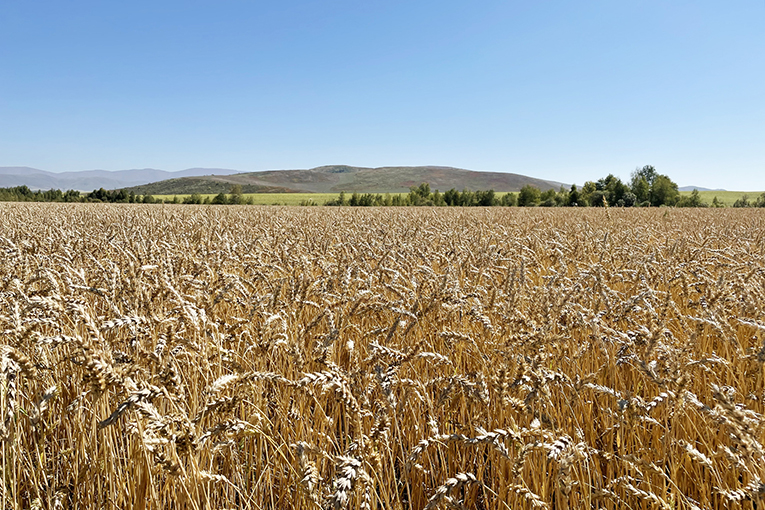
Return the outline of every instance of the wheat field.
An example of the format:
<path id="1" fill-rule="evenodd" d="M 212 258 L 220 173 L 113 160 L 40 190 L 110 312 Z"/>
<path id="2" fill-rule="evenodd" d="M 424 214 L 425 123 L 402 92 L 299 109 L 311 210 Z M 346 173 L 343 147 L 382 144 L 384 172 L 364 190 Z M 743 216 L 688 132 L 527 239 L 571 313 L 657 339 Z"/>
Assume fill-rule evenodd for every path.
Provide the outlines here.
<path id="1" fill-rule="evenodd" d="M 762 508 L 765 491 L 763 400 L 765 396 L 765 213 L 751 210 L 595 210 L 383 208 L 379 209 L 53 204 L 1 204 L 0 209 L 0 438 L 3 508 L 378 509 L 658 508 L 682 509 Z"/>

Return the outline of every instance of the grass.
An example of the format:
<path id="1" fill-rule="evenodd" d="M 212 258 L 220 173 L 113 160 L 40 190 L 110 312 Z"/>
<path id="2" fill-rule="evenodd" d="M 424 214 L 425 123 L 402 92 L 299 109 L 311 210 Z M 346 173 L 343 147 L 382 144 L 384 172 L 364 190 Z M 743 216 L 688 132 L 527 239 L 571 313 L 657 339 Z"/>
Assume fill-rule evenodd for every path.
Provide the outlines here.
<path id="1" fill-rule="evenodd" d="M 718 201 L 725 205 L 727 207 L 731 207 L 735 201 L 741 198 L 742 196 L 747 195 L 750 201 L 754 201 L 763 192 L 752 192 L 730 191 L 699 191 L 699 195 L 703 201 L 709 205 L 711 205 L 714 198 L 717 197 Z M 693 191 L 680 191 L 681 196 L 690 195 Z"/>
<path id="2" fill-rule="evenodd" d="M 252 199 L 255 205 L 299 205 L 303 202 L 311 200 L 318 205 L 322 205 L 327 201 L 336 198 L 338 194 L 330 193 L 246 193 L 242 195 L 247 199 Z M 180 201 L 191 195 L 188 194 L 184 195 L 154 195 L 155 198 L 159 199 L 172 201 L 176 196 Z M 208 197 L 211 199 L 217 194 L 201 194 L 203 198 Z"/>
<path id="3" fill-rule="evenodd" d="M 254 205 L 284 205 L 291 206 L 300 205 L 310 201 L 317 205 L 322 205 L 331 200 L 338 199 L 339 193 L 246 193 L 242 195 L 247 199 L 252 199 Z M 185 198 L 190 196 L 190 194 L 180 194 L 178 195 L 152 195 L 157 199 L 171 201 L 176 197 L 181 201 Z M 202 198 L 209 197 L 211 200 L 216 194 L 202 194 Z M 497 198 L 500 198 L 507 193 L 501 192 L 496 193 Z M 409 193 L 391 193 L 390 195 L 396 195 L 405 196 Z M 349 198 L 353 193 L 346 193 L 346 197 Z"/>
<path id="4" fill-rule="evenodd" d="M 254 205 L 287 205 L 291 206 L 300 205 L 307 201 L 312 200 L 314 204 L 321 205 L 338 197 L 337 193 L 247 193 L 242 196 L 248 198 L 252 198 Z M 703 201 L 710 205 L 715 197 L 723 204 L 727 207 L 731 207 L 733 203 L 744 195 L 748 196 L 750 201 L 756 199 L 762 192 L 716 191 L 700 191 L 699 194 Z M 191 195 L 154 195 L 155 198 L 171 201 L 177 196 L 180 201 Z M 202 197 L 208 197 L 212 199 L 216 194 L 203 194 Z M 501 198 L 505 193 L 500 192 L 496 193 L 497 198 Z M 689 195 L 693 192 L 679 192 L 683 195 Z M 346 197 L 350 197 L 351 193 L 346 193 Z M 406 193 L 399 193 L 399 195 L 406 195 Z"/>
<path id="5" fill-rule="evenodd" d="M 123 204 L 2 203 L 0 229 L 0 508 L 65 508 L 422 509 L 453 508 L 505 509 L 621 508 L 701 509 L 762 508 L 765 498 L 765 214 L 764 210 L 440 208 L 330 208 L 163 206 Z"/>
<path id="6" fill-rule="evenodd" d="M 305 202 L 310 201 L 317 205 L 322 205 L 330 200 L 336 199 L 339 195 L 338 193 L 246 193 L 242 195 L 247 199 L 252 199 L 254 205 L 286 205 L 291 206 L 300 205 Z M 154 198 L 172 201 L 177 196 L 180 201 L 191 195 L 155 195 Z M 213 198 L 216 194 L 203 194 L 202 197 L 206 197 Z M 347 198 L 351 196 L 351 193 L 346 193 Z M 406 195 L 406 193 L 402 193 L 399 195 Z"/>

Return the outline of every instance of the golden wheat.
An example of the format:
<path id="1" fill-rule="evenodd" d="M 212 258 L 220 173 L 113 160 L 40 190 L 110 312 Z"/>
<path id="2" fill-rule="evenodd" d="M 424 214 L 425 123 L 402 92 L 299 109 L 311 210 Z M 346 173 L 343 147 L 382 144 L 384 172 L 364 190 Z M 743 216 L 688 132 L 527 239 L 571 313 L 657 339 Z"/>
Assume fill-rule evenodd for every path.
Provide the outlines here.
<path id="1" fill-rule="evenodd" d="M 758 508 L 765 498 L 765 215 L 755 210 L 544 210 L 346 209 L 45 204 L 1 204 L 0 209 L 0 437 L 3 508 L 351 508 L 355 509 L 516 508 Z"/>

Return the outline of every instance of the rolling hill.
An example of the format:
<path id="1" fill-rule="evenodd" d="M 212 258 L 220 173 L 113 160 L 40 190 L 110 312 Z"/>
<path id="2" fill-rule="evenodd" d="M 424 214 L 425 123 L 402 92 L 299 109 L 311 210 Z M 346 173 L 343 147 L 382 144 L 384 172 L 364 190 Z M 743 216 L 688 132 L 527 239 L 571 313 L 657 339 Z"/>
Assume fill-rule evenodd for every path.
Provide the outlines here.
<path id="1" fill-rule="evenodd" d="M 464 189 L 476 190 L 517 191 L 525 185 L 530 184 L 542 190 L 557 189 L 563 184 L 512 173 L 484 172 L 437 166 L 364 168 L 341 165 L 331 165 L 305 170 L 277 170 L 235 174 L 177 178 L 139 186 L 130 187 L 125 189 L 141 195 L 163 195 L 201 193 L 228 193 L 233 185 L 240 184 L 244 193 L 273 192 L 334 193 L 341 192 L 387 193 L 406 192 L 412 187 L 427 182 L 433 190 Z"/>

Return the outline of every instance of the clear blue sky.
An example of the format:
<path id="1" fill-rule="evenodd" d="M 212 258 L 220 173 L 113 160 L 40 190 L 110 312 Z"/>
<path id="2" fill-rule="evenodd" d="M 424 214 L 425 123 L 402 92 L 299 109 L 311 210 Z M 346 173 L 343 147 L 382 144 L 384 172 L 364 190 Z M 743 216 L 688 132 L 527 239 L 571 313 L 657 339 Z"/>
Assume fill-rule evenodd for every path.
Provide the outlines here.
<path id="1" fill-rule="evenodd" d="M 329 163 L 368 166 L 436 164 L 491 171 L 506 171 L 577 184 L 613 173 L 626 179 L 635 167 L 650 163 L 682 185 L 765 191 L 765 1 L 500 1 L 334 0 L 261 2 L 224 0 L 208 1 L 3 0 L 0 4 L 0 166 L 30 166 L 52 171 L 99 169 L 219 167 L 246 170 L 308 168 Z"/>

